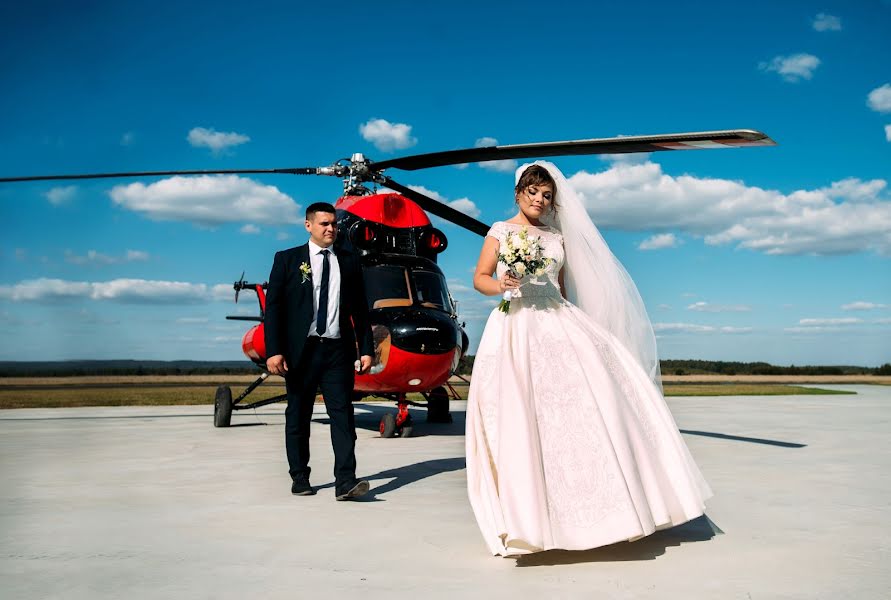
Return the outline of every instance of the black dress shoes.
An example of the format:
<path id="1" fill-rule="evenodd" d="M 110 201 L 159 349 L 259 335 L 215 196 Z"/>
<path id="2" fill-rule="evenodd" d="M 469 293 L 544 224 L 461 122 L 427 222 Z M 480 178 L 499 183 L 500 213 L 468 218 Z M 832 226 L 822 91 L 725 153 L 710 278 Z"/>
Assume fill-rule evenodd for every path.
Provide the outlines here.
<path id="1" fill-rule="evenodd" d="M 315 495 L 316 491 L 312 488 L 308 480 L 294 480 L 291 487 L 291 494 L 299 496 L 306 496 Z"/>
<path id="2" fill-rule="evenodd" d="M 366 480 L 357 480 L 352 483 L 345 486 L 341 487 L 336 490 L 336 500 L 340 501 L 349 500 L 365 495 L 370 490 L 370 483 Z"/>

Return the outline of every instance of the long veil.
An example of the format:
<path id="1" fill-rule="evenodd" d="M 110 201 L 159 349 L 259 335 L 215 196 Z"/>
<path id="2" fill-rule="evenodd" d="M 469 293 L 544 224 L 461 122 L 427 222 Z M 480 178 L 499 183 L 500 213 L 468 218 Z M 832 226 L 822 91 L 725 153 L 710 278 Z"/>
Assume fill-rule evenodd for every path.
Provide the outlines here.
<path id="1" fill-rule="evenodd" d="M 551 212 L 543 221 L 559 230 L 563 236 L 566 259 L 564 266 L 564 283 L 568 300 L 577 306 L 597 323 L 616 337 L 631 353 L 660 390 L 662 386 L 654 332 L 641 297 L 631 277 L 610 250 L 575 191 L 558 168 L 547 160 L 521 165 L 516 172 L 516 182 L 526 169 L 533 164 L 542 166 L 550 173 L 556 184 L 557 214 Z"/>

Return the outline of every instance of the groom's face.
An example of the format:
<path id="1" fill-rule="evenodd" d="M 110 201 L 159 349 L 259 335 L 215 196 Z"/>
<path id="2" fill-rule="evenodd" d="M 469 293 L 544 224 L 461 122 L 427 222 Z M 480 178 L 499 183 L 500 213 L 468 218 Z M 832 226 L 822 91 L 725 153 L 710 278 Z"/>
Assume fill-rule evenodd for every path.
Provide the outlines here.
<path id="1" fill-rule="evenodd" d="M 336 238 L 337 230 L 336 215 L 332 213 L 320 212 L 315 212 L 305 222 L 305 226 L 310 235 L 311 240 L 317 245 L 324 248 L 331 246 Z"/>

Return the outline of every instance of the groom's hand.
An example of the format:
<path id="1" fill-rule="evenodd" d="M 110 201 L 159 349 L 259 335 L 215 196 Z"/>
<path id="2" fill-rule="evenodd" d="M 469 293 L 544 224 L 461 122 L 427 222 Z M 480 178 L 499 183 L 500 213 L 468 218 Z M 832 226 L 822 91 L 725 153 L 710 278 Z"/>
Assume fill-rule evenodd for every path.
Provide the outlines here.
<path id="1" fill-rule="evenodd" d="M 271 374 L 284 376 L 288 370 L 287 364 L 283 355 L 275 355 L 267 359 L 266 364 L 267 369 Z"/>
<path id="2" fill-rule="evenodd" d="M 367 372 L 370 368 L 372 364 L 372 357 L 368 355 L 362 355 L 360 358 L 360 365 L 359 374 L 363 374 Z"/>

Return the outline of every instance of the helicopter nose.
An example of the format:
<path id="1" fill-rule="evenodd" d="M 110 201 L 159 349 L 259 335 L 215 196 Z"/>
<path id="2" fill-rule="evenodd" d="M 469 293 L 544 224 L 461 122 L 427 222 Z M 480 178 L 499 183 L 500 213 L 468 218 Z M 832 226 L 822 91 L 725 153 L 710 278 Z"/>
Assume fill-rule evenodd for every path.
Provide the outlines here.
<path id="1" fill-rule="evenodd" d="M 452 319 L 444 314 L 440 315 L 430 312 L 414 311 L 388 325 L 391 335 L 391 341 L 393 345 L 405 351 L 422 354 L 441 354 L 462 346 L 460 330 Z"/>

